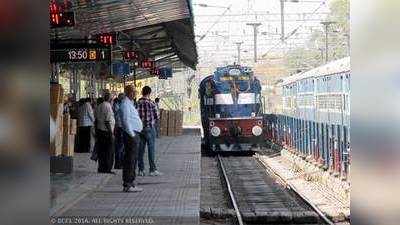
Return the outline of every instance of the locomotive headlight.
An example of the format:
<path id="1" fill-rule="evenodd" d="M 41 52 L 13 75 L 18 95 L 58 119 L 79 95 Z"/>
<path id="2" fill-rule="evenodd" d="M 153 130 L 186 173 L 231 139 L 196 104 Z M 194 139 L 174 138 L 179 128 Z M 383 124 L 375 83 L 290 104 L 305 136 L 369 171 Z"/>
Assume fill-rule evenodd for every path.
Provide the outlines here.
<path id="1" fill-rule="evenodd" d="M 211 135 L 215 137 L 218 137 L 221 133 L 221 131 L 219 127 L 214 126 L 214 127 L 211 128 Z"/>
<path id="2" fill-rule="evenodd" d="M 260 136 L 262 133 L 262 128 L 259 126 L 254 126 L 252 129 L 252 131 L 253 135 L 258 136 Z"/>

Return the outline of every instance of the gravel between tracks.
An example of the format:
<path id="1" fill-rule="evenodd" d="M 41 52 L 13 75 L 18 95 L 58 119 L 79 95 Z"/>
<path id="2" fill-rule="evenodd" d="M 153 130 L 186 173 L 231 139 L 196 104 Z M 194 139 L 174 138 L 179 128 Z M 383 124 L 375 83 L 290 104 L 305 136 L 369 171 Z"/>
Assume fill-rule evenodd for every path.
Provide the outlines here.
<path id="1" fill-rule="evenodd" d="M 236 183 L 234 189 L 242 191 L 250 190 L 245 186 L 253 182 L 250 180 L 258 179 L 257 183 L 262 181 L 267 183 L 261 186 L 257 185 L 256 189 L 266 187 L 265 185 L 272 187 L 269 193 L 265 197 L 262 191 L 256 194 L 253 198 L 261 194 L 261 196 L 257 197 L 255 202 L 245 206 L 247 213 L 250 218 L 257 218 L 253 224 L 279 224 L 283 222 L 275 216 L 281 217 L 289 213 L 289 218 L 293 218 L 292 222 L 288 221 L 284 224 L 311 224 L 315 225 L 317 223 L 306 223 L 316 220 L 311 218 L 316 214 L 308 210 L 307 205 L 305 208 L 301 200 L 297 199 L 290 193 L 282 189 L 277 197 L 273 190 L 281 189 L 279 184 L 265 172 L 263 172 L 261 164 L 253 157 L 248 157 L 241 160 L 236 157 L 229 157 L 233 162 L 227 160 L 223 160 L 227 163 L 231 163 L 226 167 L 230 168 L 230 175 L 236 178 L 230 177 L 231 182 Z M 200 225 L 229 225 L 236 224 L 234 214 L 222 175 L 218 166 L 218 162 L 217 158 L 211 157 L 202 157 L 201 186 L 201 206 L 200 217 L 201 215 Z M 296 211 L 285 213 L 286 207 L 294 209 Z M 278 206 L 278 208 L 266 209 L 270 204 Z M 242 201 L 246 199 L 247 194 L 243 194 L 237 193 L 242 197 Z M 265 216 L 265 221 L 256 214 Z M 253 174 L 242 174 L 253 170 Z M 241 169 L 241 164 L 248 168 L 246 172 L 246 168 Z M 242 188 L 238 189 L 243 181 Z M 254 216 L 252 212 L 257 212 Z M 260 205 L 256 202 L 260 202 Z"/>
<path id="2" fill-rule="evenodd" d="M 266 154 L 261 154 L 257 156 L 262 163 L 264 163 L 284 180 L 294 187 L 311 202 L 317 207 L 329 218 L 336 224 L 350 224 L 349 220 L 350 214 L 350 202 L 344 203 L 336 198 L 334 196 L 331 192 L 328 187 L 325 187 L 317 182 L 311 181 L 306 180 L 304 172 L 298 171 L 294 169 L 292 164 L 278 153 L 276 154 L 271 154 L 270 152 Z"/>
<path id="3" fill-rule="evenodd" d="M 225 189 L 223 181 L 221 177 L 217 159 L 213 157 L 201 157 L 201 206 L 200 215 L 201 219 L 200 224 L 203 225 L 229 225 L 233 224 L 233 220 L 234 212 L 230 204 L 229 197 Z"/>

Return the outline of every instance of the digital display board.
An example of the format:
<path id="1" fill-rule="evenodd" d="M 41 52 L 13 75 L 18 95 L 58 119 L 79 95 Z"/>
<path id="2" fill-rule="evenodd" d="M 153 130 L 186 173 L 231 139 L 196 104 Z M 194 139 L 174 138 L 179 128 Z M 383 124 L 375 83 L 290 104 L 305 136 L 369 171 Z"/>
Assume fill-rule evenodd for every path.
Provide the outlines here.
<path id="1" fill-rule="evenodd" d="M 153 60 L 149 59 L 147 59 L 143 60 L 140 64 L 141 68 L 148 69 L 153 69 L 155 66 L 155 62 Z"/>
<path id="2" fill-rule="evenodd" d="M 71 27 L 75 26 L 75 20 L 74 13 L 72 12 L 61 12 L 57 13 L 51 13 L 50 16 L 50 27 L 52 28 Z"/>
<path id="3" fill-rule="evenodd" d="M 69 27 L 73 27 L 75 24 L 75 19 L 74 12 L 66 10 L 70 7 L 67 1 L 66 1 L 64 5 L 60 4 L 53 0 L 54 1 L 50 1 L 49 11 L 50 15 L 50 27 L 52 28 Z"/>
<path id="4" fill-rule="evenodd" d="M 73 44 L 67 45 L 69 44 L 64 44 L 60 45 L 51 45 L 50 52 L 50 62 L 54 63 L 61 62 L 92 62 L 111 61 L 111 49 L 108 47 L 92 44 L 78 44 L 80 45 Z"/>
<path id="5" fill-rule="evenodd" d="M 117 37 L 116 33 L 104 33 L 106 34 L 101 34 L 97 35 L 97 39 L 98 43 L 100 43 L 106 45 L 112 45 L 116 44 Z"/>
<path id="6" fill-rule="evenodd" d="M 123 54 L 124 59 L 127 60 L 139 60 L 140 57 L 139 52 L 135 51 L 125 51 Z"/>

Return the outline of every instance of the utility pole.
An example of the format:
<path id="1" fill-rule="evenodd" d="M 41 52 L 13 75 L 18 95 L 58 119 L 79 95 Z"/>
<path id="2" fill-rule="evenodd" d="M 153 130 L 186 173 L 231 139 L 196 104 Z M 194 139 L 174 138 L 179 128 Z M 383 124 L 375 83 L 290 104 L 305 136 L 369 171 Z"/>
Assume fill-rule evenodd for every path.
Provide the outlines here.
<path id="1" fill-rule="evenodd" d="M 321 66 L 323 64 L 324 60 L 324 49 L 322 48 L 318 48 L 319 52 L 320 50 L 321 56 Z"/>
<path id="2" fill-rule="evenodd" d="M 284 22 L 284 4 L 285 0 L 280 0 L 281 12 L 281 41 L 283 42 L 285 38 Z"/>
<path id="3" fill-rule="evenodd" d="M 257 60 L 257 42 L 258 26 L 262 25 L 260 24 L 262 23 L 247 23 L 248 26 L 253 26 L 254 38 L 254 61 L 256 64 Z"/>
<path id="4" fill-rule="evenodd" d="M 322 25 L 323 23 L 325 30 L 325 63 L 328 63 L 328 58 L 329 54 L 327 53 L 329 53 L 328 48 L 328 31 L 329 25 L 336 23 L 337 22 L 329 21 L 324 21 L 326 22 L 321 22 Z"/>
<path id="5" fill-rule="evenodd" d="M 238 60 L 238 65 L 242 64 L 241 63 L 241 44 L 243 44 L 243 42 L 236 42 L 235 44 L 237 45 L 238 55 L 237 54 Z"/>

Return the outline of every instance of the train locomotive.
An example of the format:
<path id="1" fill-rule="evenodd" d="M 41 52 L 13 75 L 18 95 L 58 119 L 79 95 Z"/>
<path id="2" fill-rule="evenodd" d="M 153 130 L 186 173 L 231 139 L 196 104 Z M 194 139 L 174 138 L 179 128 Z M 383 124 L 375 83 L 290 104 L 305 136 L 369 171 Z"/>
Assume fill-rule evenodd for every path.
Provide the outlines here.
<path id="1" fill-rule="evenodd" d="M 201 120 L 204 134 L 202 140 L 202 147 L 207 151 L 217 152 L 224 151 L 248 151 L 253 149 L 263 142 L 263 126 L 261 88 L 260 81 L 255 77 L 251 68 L 237 65 L 232 65 L 217 68 L 213 75 L 208 76 L 203 79 L 200 84 L 199 91 L 201 114 Z"/>

